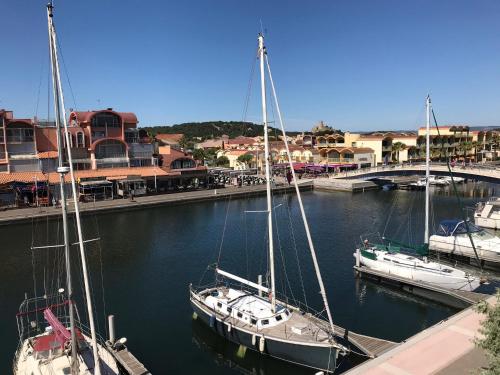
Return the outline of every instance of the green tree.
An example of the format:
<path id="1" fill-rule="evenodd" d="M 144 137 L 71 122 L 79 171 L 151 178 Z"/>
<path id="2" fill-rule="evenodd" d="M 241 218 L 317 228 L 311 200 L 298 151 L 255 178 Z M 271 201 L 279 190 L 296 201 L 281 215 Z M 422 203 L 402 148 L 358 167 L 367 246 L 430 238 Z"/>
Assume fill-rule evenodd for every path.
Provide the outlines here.
<path id="1" fill-rule="evenodd" d="M 476 307 L 476 311 L 486 315 L 486 319 L 481 324 L 479 331 L 484 337 L 475 340 L 475 344 L 479 347 L 485 350 L 489 360 L 489 368 L 482 371 L 481 374 L 486 375 L 500 375 L 500 289 L 497 289 L 496 298 L 496 304 L 489 304 L 485 301 L 480 302 Z"/>
<path id="2" fill-rule="evenodd" d="M 221 166 L 228 167 L 230 163 L 228 158 L 226 156 L 222 155 L 216 159 L 215 163 L 217 166 Z"/>
<path id="3" fill-rule="evenodd" d="M 396 160 L 399 164 L 399 155 L 400 151 L 406 150 L 407 145 L 401 142 L 395 142 L 392 146 L 392 150 L 393 156 L 397 157 L 396 158 Z M 392 157 L 390 158 L 394 160 L 394 158 Z"/>
<path id="4" fill-rule="evenodd" d="M 192 155 L 195 160 L 200 161 L 204 161 L 206 158 L 206 153 L 204 149 L 200 148 L 194 150 Z"/>
<path id="5" fill-rule="evenodd" d="M 237 159 L 239 163 L 245 164 L 246 167 L 248 167 L 248 165 L 253 159 L 253 155 L 248 153 L 246 154 L 240 155 Z"/>

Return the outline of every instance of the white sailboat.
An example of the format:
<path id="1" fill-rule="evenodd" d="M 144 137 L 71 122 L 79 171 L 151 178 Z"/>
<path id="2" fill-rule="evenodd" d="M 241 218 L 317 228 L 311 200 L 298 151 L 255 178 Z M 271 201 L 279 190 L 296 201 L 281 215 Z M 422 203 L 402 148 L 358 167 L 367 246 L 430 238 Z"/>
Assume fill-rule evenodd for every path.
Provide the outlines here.
<path id="1" fill-rule="evenodd" d="M 276 108 L 283 134 L 286 137 L 262 35 L 258 35 L 258 48 L 260 63 L 262 109 L 265 145 L 265 171 L 267 190 L 267 207 L 264 212 L 267 218 L 270 284 L 266 286 L 245 279 L 216 267 L 216 282 L 213 286 L 197 288 L 190 286 L 190 299 L 195 317 L 201 319 L 230 341 L 269 356 L 301 365 L 330 372 L 335 369 L 338 355 L 347 353 L 347 349 L 336 341 L 333 322 L 312 240 L 304 210 L 287 143 L 285 144 L 302 217 L 315 270 L 328 320 L 324 320 L 284 301 L 277 297 L 275 285 L 273 226 L 273 210 L 271 190 L 271 173 L 266 100 L 265 65 L 266 65 Z M 221 279 L 237 283 L 237 287 L 227 286 Z"/>
<path id="2" fill-rule="evenodd" d="M 424 245 L 418 249 L 423 256 L 416 254 L 406 254 L 400 252 L 401 248 L 400 244 L 386 239 L 387 244 L 373 244 L 366 241 L 359 247 L 354 255 L 361 265 L 371 269 L 415 281 L 420 281 L 437 285 L 444 288 L 458 290 L 467 290 L 472 291 L 480 286 L 479 280 L 473 276 L 465 272 L 441 263 L 429 261 L 425 255 L 428 251 L 429 247 L 429 219 L 430 197 L 429 186 L 431 182 L 429 165 L 430 159 L 430 118 L 431 104 L 430 97 L 427 97 L 426 104 L 427 129 L 426 140 L 426 168 L 425 189 L 426 193 L 425 198 L 425 224 Z"/>
<path id="3" fill-rule="evenodd" d="M 64 256 L 66 280 L 66 288 L 60 288 L 52 294 L 46 294 L 41 297 L 26 298 L 21 305 L 17 317 L 20 343 L 14 359 L 13 370 L 14 375 L 62 375 L 71 374 L 116 375 L 120 373 L 114 357 L 97 337 L 93 312 L 92 299 L 88 276 L 85 252 L 75 180 L 73 172 L 71 147 L 65 148 L 61 137 L 65 137 L 66 145 L 70 145 L 58 59 L 56 35 L 53 19 L 53 8 L 50 2 L 47 9 L 49 39 L 58 151 L 58 168 L 64 243 L 59 245 L 33 247 L 31 251 L 48 251 L 64 247 Z M 80 321 L 79 314 L 73 299 L 73 285 L 71 267 L 67 201 L 65 190 L 65 178 L 69 173 L 75 209 L 75 218 L 80 256 L 80 264 L 82 269 L 89 326 L 88 328 Z"/>

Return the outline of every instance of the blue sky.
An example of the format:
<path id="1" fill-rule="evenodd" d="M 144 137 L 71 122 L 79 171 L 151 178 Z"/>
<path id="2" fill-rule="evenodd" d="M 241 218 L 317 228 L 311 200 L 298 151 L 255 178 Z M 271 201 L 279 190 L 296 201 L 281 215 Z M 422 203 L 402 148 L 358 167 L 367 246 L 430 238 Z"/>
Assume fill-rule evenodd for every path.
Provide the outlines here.
<path id="1" fill-rule="evenodd" d="M 66 107 L 84 110 L 109 107 L 138 114 L 141 126 L 212 120 L 241 120 L 261 19 L 266 30 L 266 42 L 284 116 L 289 130 L 309 130 L 319 119 L 345 130 L 414 129 L 424 121 L 424 102 L 427 92 L 431 93 L 438 118 L 442 123 L 463 123 L 475 126 L 500 126 L 500 1 L 496 0 L 329 0 L 246 1 L 240 0 L 199 0 L 173 1 L 90 0 L 82 1 L 55 0 L 55 21 L 75 101 L 66 83 Z M 45 0 L 15 1 L 1 0 L 2 18 L 0 73 L 0 107 L 12 109 L 18 117 L 47 116 L 47 92 L 48 62 Z M 255 77 L 247 120 L 258 122 L 260 118 L 258 75 Z"/>

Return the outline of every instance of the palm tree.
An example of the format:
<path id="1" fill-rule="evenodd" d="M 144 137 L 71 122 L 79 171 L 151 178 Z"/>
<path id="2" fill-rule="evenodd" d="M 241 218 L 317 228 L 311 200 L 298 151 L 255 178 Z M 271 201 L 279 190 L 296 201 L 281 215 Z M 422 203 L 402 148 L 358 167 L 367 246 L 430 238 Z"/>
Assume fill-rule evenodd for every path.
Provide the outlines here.
<path id="1" fill-rule="evenodd" d="M 396 160 L 399 164 L 399 152 L 405 150 L 407 146 L 404 143 L 400 142 L 396 142 L 392 144 L 392 153 L 396 156 Z M 393 159 L 392 155 L 391 154 L 391 159 Z"/>

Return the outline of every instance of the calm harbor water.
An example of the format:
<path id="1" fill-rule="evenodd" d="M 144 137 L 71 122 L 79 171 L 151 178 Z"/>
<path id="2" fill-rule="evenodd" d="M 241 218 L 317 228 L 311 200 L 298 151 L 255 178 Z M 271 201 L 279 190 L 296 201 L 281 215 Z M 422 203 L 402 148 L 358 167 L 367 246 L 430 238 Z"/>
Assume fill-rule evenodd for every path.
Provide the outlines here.
<path id="1" fill-rule="evenodd" d="M 105 314 L 115 314 L 117 335 L 127 337 L 129 348 L 154 374 L 177 373 L 230 374 L 256 372 L 262 374 L 311 374 L 306 370 L 248 352 L 244 358 L 237 358 L 237 347 L 222 340 L 198 321 L 194 321 L 189 303 L 188 284 L 213 281 L 213 271 L 207 270 L 207 265 L 216 262 L 219 255 L 221 268 L 255 280 L 267 267 L 264 215 L 250 211 L 263 209 L 266 200 L 262 197 L 229 201 L 210 202 L 85 217 L 86 238 L 101 237 L 100 245 L 92 244 L 87 249 L 92 274 L 96 306 L 101 332 L 105 333 Z M 355 245 L 368 233 L 383 233 L 412 242 L 419 242 L 423 235 L 423 192 L 403 191 L 372 191 L 360 194 L 309 192 L 303 196 L 335 323 L 359 333 L 400 341 L 455 313 L 454 309 L 354 277 L 353 270 Z M 18 342 L 15 315 L 24 293 L 33 294 L 33 261 L 39 294 L 43 294 L 43 275 L 52 273 L 49 249 L 32 256 L 29 248 L 33 240 L 36 244 L 47 243 L 47 233 L 56 233 L 61 229 L 55 221 L 49 224 L 39 221 L 35 226 L 26 224 L 0 227 L 2 259 L 0 266 L 0 332 L 1 374 L 10 373 L 12 358 Z M 303 300 L 301 274 L 309 306 L 321 309 L 321 302 L 294 195 L 275 198 L 277 226 L 277 285 L 288 297 Z M 456 198 L 445 190 L 437 188 L 433 192 L 433 221 L 460 216 Z M 495 185 L 470 184 L 462 187 L 466 207 L 495 193 Z M 75 293 L 82 295 L 81 277 L 75 277 Z M 47 277 L 45 285 L 55 280 Z"/>

